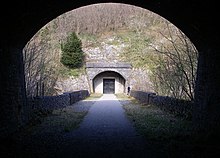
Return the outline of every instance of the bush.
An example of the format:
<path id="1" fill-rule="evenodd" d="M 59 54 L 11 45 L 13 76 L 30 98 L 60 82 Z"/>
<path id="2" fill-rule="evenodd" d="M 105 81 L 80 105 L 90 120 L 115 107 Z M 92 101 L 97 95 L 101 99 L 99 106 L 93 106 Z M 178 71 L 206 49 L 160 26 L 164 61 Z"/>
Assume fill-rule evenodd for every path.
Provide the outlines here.
<path id="1" fill-rule="evenodd" d="M 62 64 L 70 68 L 78 68 L 82 66 L 84 58 L 84 54 L 82 50 L 82 43 L 80 39 L 79 39 L 75 33 L 75 31 L 68 36 L 66 41 L 65 42 L 61 44 L 61 49 L 62 53 L 61 60 L 60 60 Z"/>

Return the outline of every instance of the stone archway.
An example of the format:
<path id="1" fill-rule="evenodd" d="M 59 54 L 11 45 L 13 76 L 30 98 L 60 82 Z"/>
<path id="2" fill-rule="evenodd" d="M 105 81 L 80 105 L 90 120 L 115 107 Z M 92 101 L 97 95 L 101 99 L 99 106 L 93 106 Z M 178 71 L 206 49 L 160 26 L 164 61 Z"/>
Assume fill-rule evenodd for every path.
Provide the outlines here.
<path id="1" fill-rule="evenodd" d="M 112 71 L 105 71 L 98 74 L 93 78 L 92 82 L 93 88 L 93 92 L 96 93 L 123 93 L 125 92 L 125 88 L 126 80 L 122 75 L 116 72 Z"/>
<path id="2" fill-rule="evenodd" d="M 93 3 L 105 2 L 109 2 L 108 0 L 100 1 L 99 0 L 91 1 L 83 0 L 76 3 L 72 1 L 67 2 L 50 0 L 45 1 L 43 0 L 29 2 L 21 0 L 17 2 L 13 2 L 9 1 L 1 5 L 1 18 L 4 23 L 2 27 L 0 47 L 0 66 L 1 72 L 0 79 L 1 83 L 0 87 L 1 91 L 1 96 L 0 94 L 2 105 L 0 110 L 1 112 L 1 126 L 4 127 L 1 132 L 3 136 L 14 132 L 22 122 L 22 107 L 26 107 L 25 92 L 25 86 L 22 57 L 22 50 L 24 46 L 37 31 L 44 25 L 57 16 L 67 11 Z M 220 64 L 219 61 L 220 57 L 219 48 L 219 26 L 217 18 L 219 7 L 215 2 L 197 0 L 193 0 L 189 2 L 184 0 L 149 0 L 144 3 L 141 1 L 125 1 L 128 3 L 148 9 L 157 13 L 167 19 L 179 28 L 188 36 L 198 49 L 199 53 L 199 58 L 198 73 L 197 77 L 195 102 L 196 104 L 193 116 L 196 121 L 206 122 L 206 125 L 218 123 L 220 119 L 219 117 L 220 109 L 218 105 L 219 101 L 219 80 L 220 73 L 219 68 Z M 113 0 L 111 2 L 125 2 L 123 1 Z M 16 6 L 12 9 L 5 10 L 5 8 L 12 8 L 12 6 Z"/>
<path id="3" fill-rule="evenodd" d="M 125 88 L 129 83 L 130 82 L 129 78 L 131 73 L 132 67 L 130 63 L 107 63 L 89 63 L 89 61 L 86 65 L 86 70 L 90 87 L 90 92 L 95 93 L 93 92 L 103 93 L 103 79 L 115 79 L 115 84 L 117 87 L 115 86 L 115 93 L 121 93 L 125 92 Z M 97 84 L 94 84 L 94 80 L 95 82 Z M 97 87 L 99 87 L 97 92 Z M 122 87 L 120 88 L 118 90 L 118 87 Z"/>

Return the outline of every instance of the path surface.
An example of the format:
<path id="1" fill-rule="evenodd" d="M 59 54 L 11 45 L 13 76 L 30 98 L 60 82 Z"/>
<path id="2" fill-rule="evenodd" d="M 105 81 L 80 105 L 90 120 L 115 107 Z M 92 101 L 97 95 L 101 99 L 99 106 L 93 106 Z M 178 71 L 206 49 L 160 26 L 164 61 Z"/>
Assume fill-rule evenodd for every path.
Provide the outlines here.
<path id="1" fill-rule="evenodd" d="M 28 150 L 31 154 L 25 152 L 25 157 L 50 158 L 108 158 L 144 158 L 148 157 L 150 158 L 157 157 L 155 152 L 150 151 L 150 147 L 145 141 L 135 130 L 131 122 L 129 121 L 121 104 L 117 99 L 115 95 L 111 94 L 106 94 L 96 101 L 89 102 L 81 102 L 74 104 L 72 108 L 81 109 L 80 106 L 84 107 L 84 104 L 86 103 L 89 108 L 88 114 L 84 118 L 79 128 L 68 132 L 54 132 L 60 129 L 53 129 L 54 133 L 48 133 L 46 129 L 49 127 L 45 127 L 41 132 L 36 132 L 37 134 L 31 136 L 21 151 Z"/>
<path id="2" fill-rule="evenodd" d="M 117 157 L 135 157 L 137 158 L 143 155 L 147 156 L 146 149 L 146 145 L 143 138 L 137 133 L 132 125 L 127 118 L 125 114 L 121 104 L 113 94 L 105 94 L 91 107 L 87 115 L 81 125 L 77 130 L 71 132 L 64 135 L 65 140 L 68 145 L 68 147 L 61 153 L 65 153 L 66 155 L 70 155 L 74 154 L 80 157 L 88 156 Z"/>

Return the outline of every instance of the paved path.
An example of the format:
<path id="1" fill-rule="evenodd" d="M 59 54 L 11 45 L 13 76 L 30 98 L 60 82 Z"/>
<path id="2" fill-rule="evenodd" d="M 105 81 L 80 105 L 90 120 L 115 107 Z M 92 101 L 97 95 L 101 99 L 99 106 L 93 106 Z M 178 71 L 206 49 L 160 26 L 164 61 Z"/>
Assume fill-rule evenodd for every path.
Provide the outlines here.
<path id="1" fill-rule="evenodd" d="M 48 122 L 41 127 L 39 131 L 34 130 L 34 133 L 24 139 L 22 139 L 21 143 L 22 145 L 20 151 L 18 148 L 18 153 L 21 154 L 20 158 L 91 158 L 154 158 L 154 157 L 158 158 L 157 154 L 144 140 L 135 130 L 131 122 L 129 121 L 121 104 L 117 99 L 115 95 L 111 94 L 107 94 L 96 101 L 82 101 L 75 104 L 71 107 L 77 111 L 80 110 L 89 110 L 79 128 L 68 132 L 62 132 L 63 128 L 59 126 L 53 126 L 49 127 L 47 123 L 54 123 L 52 122 Z"/>
<path id="2" fill-rule="evenodd" d="M 77 157 L 101 157 L 105 158 L 124 157 L 133 157 L 138 158 L 142 156 L 146 157 L 146 145 L 143 138 L 137 133 L 132 125 L 127 118 L 125 114 L 121 104 L 113 94 L 105 94 L 91 107 L 87 115 L 81 125 L 78 129 L 68 133 L 64 135 L 64 138 L 66 146 L 63 150 L 62 155 L 66 157 L 72 157 L 69 155 L 74 155 Z"/>

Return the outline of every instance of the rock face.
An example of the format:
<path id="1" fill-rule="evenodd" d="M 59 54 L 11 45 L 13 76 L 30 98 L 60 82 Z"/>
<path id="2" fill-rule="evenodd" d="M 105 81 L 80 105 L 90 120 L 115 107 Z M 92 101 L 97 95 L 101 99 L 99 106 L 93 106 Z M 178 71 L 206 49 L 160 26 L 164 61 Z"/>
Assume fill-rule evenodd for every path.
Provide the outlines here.
<path id="1" fill-rule="evenodd" d="M 89 86 L 88 82 L 87 77 L 86 75 L 81 75 L 78 77 L 73 77 L 71 76 L 65 79 L 60 79 L 60 80 L 56 82 L 56 84 L 55 88 L 58 94 L 61 94 L 65 92 L 70 92 L 78 90 L 89 90 Z"/>
<path id="2" fill-rule="evenodd" d="M 120 53 L 123 52 L 124 47 L 125 49 L 125 44 L 124 44 L 114 36 L 112 36 L 108 37 L 99 39 L 102 40 L 97 47 L 87 47 L 83 49 L 86 54 L 86 61 L 89 62 L 102 62 L 109 63 L 113 64 L 118 62 L 121 60 L 120 57 Z"/>
<path id="3" fill-rule="evenodd" d="M 130 79 L 130 86 L 132 90 L 144 91 L 145 92 L 150 92 L 154 91 L 153 88 L 153 86 L 148 75 L 150 73 L 146 71 L 148 70 L 145 70 L 137 68 L 133 68 L 131 72 Z"/>

